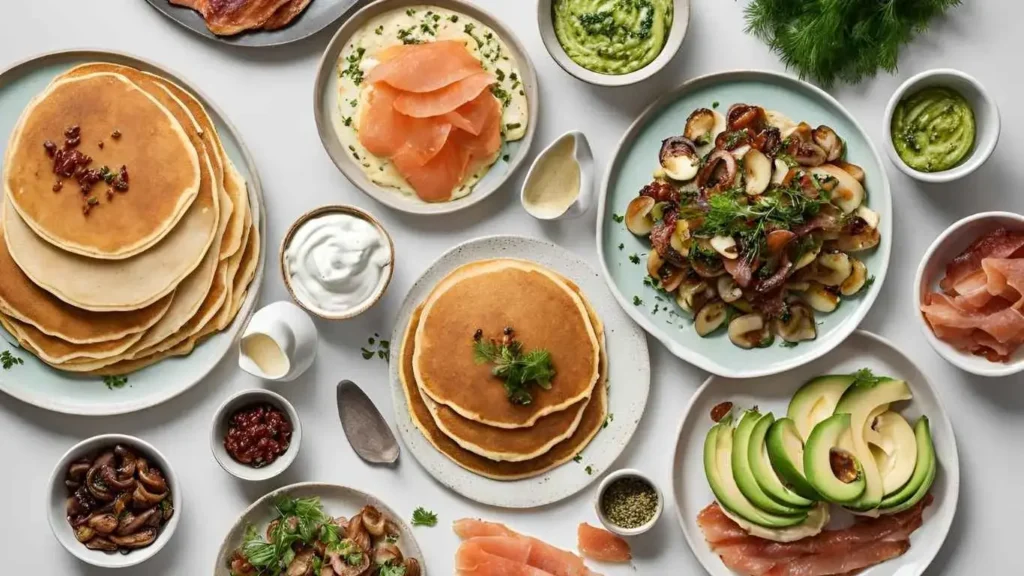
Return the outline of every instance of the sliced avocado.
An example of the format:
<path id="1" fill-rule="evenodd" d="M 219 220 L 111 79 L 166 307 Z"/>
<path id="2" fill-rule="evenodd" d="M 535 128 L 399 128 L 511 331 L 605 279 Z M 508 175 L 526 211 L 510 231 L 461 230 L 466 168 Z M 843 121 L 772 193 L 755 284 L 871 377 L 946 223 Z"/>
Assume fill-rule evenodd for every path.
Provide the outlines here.
<path id="1" fill-rule="evenodd" d="M 766 435 L 766 448 L 773 468 L 785 485 L 797 494 L 805 498 L 817 501 L 822 499 L 805 477 L 803 464 L 804 460 L 804 443 L 793 421 L 787 418 L 782 418 L 771 424 Z"/>
<path id="2" fill-rule="evenodd" d="M 868 418 L 869 425 L 865 430 L 865 439 L 868 444 L 876 446 L 884 450 L 884 441 L 879 433 L 873 429 L 872 425 L 881 414 L 889 410 L 888 404 L 883 404 L 872 411 Z"/>
<path id="3" fill-rule="evenodd" d="M 751 470 L 758 485 L 769 497 L 781 504 L 793 507 L 802 508 L 810 507 L 815 501 L 802 497 L 785 486 L 772 467 L 766 444 L 767 431 L 775 420 L 773 414 L 769 413 L 757 420 L 751 433 L 748 445 L 748 459 L 750 463 Z"/>
<path id="4" fill-rule="evenodd" d="M 830 501 L 842 504 L 856 501 L 865 491 L 865 480 L 862 466 L 856 456 L 838 447 L 840 436 L 850 429 L 850 414 L 843 413 L 833 415 L 816 425 L 806 443 L 804 454 L 804 468 L 808 480 L 820 494 Z M 852 465 L 849 478 L 838 478 L 832 464 L 834 456 L 839 454 L 846 456 L 848 463 Z"/>
<path id="5" fill-rule="evenodd" d="M 885 411 L 873 419 L 868 421 L 868 430 L 878 435 L 878 442 L 868 441 L 883 481 L 883 494 L 888 495 L 894 493 L 904 486 L 910 479 L 916 466 L 917 456 L 917 446 L 914 430 L 901 414 L 891 411 Z"/>
<path id="6" fill-rule="evenodd" d="M 757 423 L 761 418 L 761 414 L 756 410 L 747 410 L 743 415 L 733 434 L 733 447 L 731 457 L 731 463 L 732 473 L 737 485 L 744 496 L 759 509 L 771 513 L 787 516 L 801 515 L 806 519 L 807 512 L 806 508 L 789 506 L 777 502 L 768 496 L 760 487 L 752 471 L 751 462 L 749 458 L 749 449 L 752 432 Z"/>
<path id="7" fill-rule="evenodd" d="M 854 453 L 862 466 L 866 484 L 864 492 L 859 499 L 846 505 L 851 510 L 862 512 L 870 511 L 878 507 L 884 495 L 883 480 L 869 445 L 865 437 L 865 432 L 870 426 L 869 416 L 881 405 L 911 399 L 912 395 L 905 381 L 885 377 L 863 376 L 858 375 L 856 381 L 842 396 L 836 406 L 835 413 L 850 414 L 850 427 L 852 434 Z"/>
<path id="8" fill-rule="evenodd" d="M 706 476 L 716 499 L 723 508 L 741 518 L 757 525 L 773 528 L 792 526 L 800 523 L 807 517 L 794 516 L 790 517 L 775 515 L 758 509 L 743 495 L 736 483 L 731 471 L 731 459 L 733 443 L 733 431 L 730 418 L 726 418 L 711 428 L 705 440 L 703 457 Z"/>
<path id="9" fill-rule="evenodd" d="M 844 393 L 855 381 L 856 377 L 852 375 L 827 375 L 814 378 L 802 386 L 793 396 L 788 406 L 787 417 L 794 422 L 802 440 L 806 440 L 816 424 L 829 417 L 834 413 L 834 408 Z"/>
<path id="10" fill-rule="evenodd" d="M 914 426 L 917 454 L 915 468 L 910 480 L 898 491 L 884 498 L 880 505 L 881 513 L 888 514 L 903 511 L 915 505 L 921 500 L 931 487 L 937 468 L 933 442 L 930 432 L 929 422 L 927 416 L 922 416 Z"/>

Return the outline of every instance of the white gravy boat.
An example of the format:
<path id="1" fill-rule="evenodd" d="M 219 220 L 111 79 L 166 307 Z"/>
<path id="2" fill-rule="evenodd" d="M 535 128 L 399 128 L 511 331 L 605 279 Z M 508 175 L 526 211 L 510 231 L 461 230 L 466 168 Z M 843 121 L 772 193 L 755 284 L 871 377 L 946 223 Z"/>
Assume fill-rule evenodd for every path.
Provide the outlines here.
<path id="1" fill-rule="evenodd" d="M 248 373 L 267 380 L 280 381 L 293 381 L 312 365 L 317 353 L 318 335 L 315 324 L 306 312 L 291 302 L 279 301 L 262 308 L 255 313 L 244 331 L 239 343 L 239 367 Z"/>

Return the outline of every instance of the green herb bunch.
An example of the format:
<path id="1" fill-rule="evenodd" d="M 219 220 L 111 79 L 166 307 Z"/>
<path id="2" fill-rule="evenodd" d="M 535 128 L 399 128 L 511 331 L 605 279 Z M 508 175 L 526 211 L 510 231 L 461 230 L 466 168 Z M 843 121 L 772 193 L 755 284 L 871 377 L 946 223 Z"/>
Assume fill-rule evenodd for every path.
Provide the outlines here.
<path id="1" fill-rule="evenodd" d="M 866 77 L 873 77 L 879 68 L 891 73 L 896 72 L 899 49 L 920 33 L 925 32 L 933 19 L 959 4 L 962 0 L 752 0 L 746 9 L 747 31 L 759 37 L 777 53 L 788 68 L 795 70 L 803 78 L 811 79 L 828 87 L 838 81 L 855 83 Z"/>
<path id="2" fill-rule="evenodd" d="M 507 327 L 503 341 L 488 340 L 478 337 L 474 338 L 474 359 L 477 364 L 493 363 L 492 375 L 502 378 L 508 399 L 515 404 L 526 405 L 532 403 L 532 396 L 526 387 L 532 381 L 545 390 L 551 389 L 551 380 L 555 374 L 550 353 L 542 348 L 524 352 L 522 344 L 513 338 L 511 329 Z"/>
<path id="3" fill-rule="evenodd" d="M 294 544 L 299 543 L 312 546 L 318 539 L 329 547 L 339 545 L 341 538 L 338 527 L 332 523 L 331 519 L 324 511 L 318 497 L 295 499 L 282 496 L 275 500 L 274 509 L 277 523 L 270 529 L 269 539 L 265 539 L 252 525 L 248 526 L 244 535 L 241 551 L 246 560 L 262 575 L 277 576 L 283 573 L 295 557 Z"/>

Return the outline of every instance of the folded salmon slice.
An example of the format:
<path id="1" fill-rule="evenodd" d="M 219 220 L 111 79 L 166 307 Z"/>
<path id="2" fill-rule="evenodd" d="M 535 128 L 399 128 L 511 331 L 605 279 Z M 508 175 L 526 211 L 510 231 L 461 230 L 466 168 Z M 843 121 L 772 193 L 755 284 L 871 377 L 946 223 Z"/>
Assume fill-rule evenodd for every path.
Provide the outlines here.
<path id="1" fill-rule="evenodd" d="M 532 567 L 524 563 L 509 559 L 487 552 L 478 546 L 471 545 L 471 541 L 467 541 L 457 550 L 455 568 L 459 576 L 552 576 L 548 572 Z"/>
<path id="2" fill-rule="evenodd" d="M 606 530 L 594 527 L 586 523 L 580 523 L 577 530 L 578 548 L 584 557 L 598 561 L 619 563 L 628 561 L 632 558 L 630 546 L 623 538 Z"/>
<path id="3" fill-rule="evenodd" d="M 388 47 L 373 56 L 381 62 L 371 69 L 366 78 L 369 83 L 385 83 L 404 92 L 425 93 L 435 91 L 466 78 L 483 70 L 481 63 L 470 53 L 462 42 L 451 40 Z"/>
<path id="4" fill-rule="evenodd" d="M 940 282 L 940 287 L 945 291 L 949 291 L 966 277 L 981 269 L 981 261 L 986 258 L 1009 258 L 1015 255 L 1024 256 L 1016 253 L 1024 249 L 1024 232 L 1012 232 L 1004 228 L 1000 228 L 979 238 L 947 265 L 946 275 Z"/>
<path id="5" fill-rule="evenodd" d="M 826 576 L 851 572 L 873 566 L 904 554 L 910 547 L 909 540 L 895 541 L 880 540 L 866 545 L 853 551 L 836 555 L 816 555 L 806 556 L 781 565 L 777 565 L 766 573 L 767 576 Z"/>
<path id="6" fill-rule="evenodd" d="M 1000 296 L 1012 302 L 1019 303 L 1024 292 L 1024 258 L 1005 259 L 997 258 L 987 258 L 982 260 L 982 271 L 985 277 L 987 291 L 994 296 Z"/>
<path id="7" fill-rule="evenodd" d="M 1018 338 L 1024 333 L 1024 313 L 1012 307 L 1002 307 L 1006 301 L 1000 298 L 992 300 L 985 306 L 977 310 L 962 308 L 951 298 L 943 294 L 934 293 L 930 295 L 929 302 L 920 307 L 930 325 L 964 329 L 979 329 L 987 333 L 1000 342 L 1005 343 Z"/>
<path id="8" fill-rule="evenodd" d="M 450 139 L 427 163 L 420 163 L 418 153 L 408 148 L 394 155 L 391 159 L 396 168 L 414 190 L 419 198 L 427 202 L 441 202 L 450 200 L 453 192 L 463 180 L 467 173 L 471 157 L 467 150 L 457 145 L 454 140 Z"/>
<path id="9" fill-rule="evenodd" d="M 494 77 L 487 72 L 481 70 L 462 79 L 429 92 L 403 92 L 394 102 L 395 109 L 402 114 L 418 118 L 423 118 L 443 115 L 453 111 L 476 98 L 495 81 Z"/>
<path id="10" fill-rule="evenodd" d="M 479 135 L 492 117 L 495 111 L 500 115 L 500 105 L 495 97 L 488 90 L 480 93 L 477 97 L 453 111 L 445 114 L 444 118 L 455 127 L 474 135 Z"/>
<path id="11" fill-rule="evenodd" d="M 516 533 L 503 524 L 494 523 L 476 519 L 467 519 L 457 520 L 453 525 L 454 530 L 459 537 L 471 542 L 478 537 L 493 536 L 514 538 L 524 540 L 530 544 L 529 555 L 526 565 L 555 576 L 597 576 L 584 565 L 580 557 L 570 552 L 557 548 L 538 539 Z"/>
<path id="12" fill-rule="evenodd" d="M 401 152 L 410 155 L 409 159 L 417 166 L 422 166 L 432 159 L 442 148 L 448 139 L 452 125 L 444 120 L 433 118 L 414 118 L 401 114 L 395 110 L 393 105 L 400 92 L 386 85 L 376 85 L 369 95 L 367 105 L 359 120 L 359 141 L 370 153 L 382 158 L 389 158 Z"/>

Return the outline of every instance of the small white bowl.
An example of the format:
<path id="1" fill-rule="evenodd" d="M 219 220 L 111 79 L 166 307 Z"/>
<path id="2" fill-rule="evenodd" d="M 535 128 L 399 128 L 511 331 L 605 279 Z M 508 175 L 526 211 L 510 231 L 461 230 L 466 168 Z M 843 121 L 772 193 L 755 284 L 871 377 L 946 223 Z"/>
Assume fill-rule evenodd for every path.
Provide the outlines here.
<path id="1" fill-rule="evenodd" d="M 931 245 L 921 260 L 914 283 L 913 303 L 916 315 L 927 340 L 940 356 L 957 367 L 972 374 L 989 377 L 1000 377 L 1024 372 L 1024 347 L 1019 349 L 1007 363 L 992 362 L 983 357 L 964 352 L 941 340 L 935 336 L 920 310 L 925 294 L 937 289 L 938 281 L 945 276 L 946 265 L 979 237 L 1000 227 L 1024 232 L 1024 216 L 1008 212 L 986 212 L 972 215 L 955 223 L 945 230 Z"/>
<path id="2" fill-rule="evenodd" d="M 664 498 L 660 489 L 652 479 L 638 470 L 632 469 L 621 469 L 607 475 L 599 486 L 596 496 L 594 506 L 599 519 L 606 529 L 621 536 L 637 536 L 650 530 L 657 522 L 661 516 L 664 508 Z M 607 518 L 601 507 L 601 502 L 606 491 L 611 484 L 622 478 L 635 478 L 648 484 L 654 489 L 658 501 L 656 511 L 650 520 L 643 525 L 635 528 L 626 528 L 616 525 Z"/>
<path id="3" fill-rule="evenodd" d="M 917 180 L 930 183 L 943 183 L 959 179 L 973 172 L 986 162 L 995 148 L 1000 135 L 1000 118 L 997 104 L 981 83 L 966 73 L 952 69 L 933 69 L 914 75 L 903 83 L 894 93 L 888 102 L 884 116 L 883 134 L 885 135 L 885 148 L 890 159 L 896 167 L 909 176 Z M 897 105 L 905 96 L 930 87 L 943 87 L 953 89 L 965 98 L 974 112 L 976 133 L 973 148 L 959 164 L 947 170 L 935 172 L 922 172 L 907 165 L 899 156 L 892 142 L 891 129 L 892 118 Z"/>
<path id="4" fill-rule="evenodd" d="M 574 62 L 565 51 L 556 35 L 553 19 L 553 5 L 555 0 L 537 0 L 537 12 L 539 31 L 545 47 L 550 55 L 561 68 L 573 76 L 587 83 L 603 86 L 624 86 L 638 83 L 656 74 L 670 62 L 680 49 L 688 28 L 690 12 L 690 0 L 673 0 L 673 21 L 664 45 L 658 56 L 643 68 L 630 73 L 617 75 L 594 72 Z"/>
<path id="5" fill-rule="evenodd" d="M 592 204 L 594 199 L 593 164 L 593 154 L 587 138 L 581 131 L 568 131 L 555 140 L 540 153 L 531 165 L 523 184 L 520 197 L 523 208 L 532 216 L 540 220 L 555 220 L 576 218 L 587 212 Z M 535 207 L 530 205 L 527 200 L 527 191 L 539 163 L 551 153 L 554 148 L 567 139 L 572 139 L 574 144 L 572 154 L 580 169 L 580 189 L 575 201 L 559 214 L 545 214 L 537 211 Z"/>
<path id="6" fill-rule="evenodd" d="M 75 445 L 61 457 L 50 476 L 47 517 L 54 536 L 67 551 L 85 563 L 102 568 L 119 568 L 137 565 L 156 555 L 172 537 L 182 513 L 182 491 L 178 478 L 166 457 L 148 443 L 138 438 L 120 434 L 104 434 L 87 439 Z M 160 469 L 166 480 L 170 491 L 174 512 L 170 520 L 161 528 L 156 540 L 148 547 L 134 550 L 127 554 L 113 553 L 89 549 L 75 538 L 74 531 L 66 519 L 66 503 L 68 496 L 64 481 L 67 469 L 72 462 L 118 444 L 130 447 Z"/>
<path id="7" fill-rule="evenodd" d="M 293 405 L 280 395 L 270 391 L 261 389 L 251 389 L 238 392 L 224 401 L 216 411 L 211 428 L 210 445 L 214 458 L 225 471 L 237 478 L 248 481 L 263 481 L 276 477 L 289 467 L 299 452 L 302 436 L 301 425 L 298 414 Z M 292 425 L 293 430 L 289 448 L 279 457 L 267 466 L 257 468 L 235 461 L 224 447 L 224 442 L 229 426 L 229 418 L 238 410 L 255 404 L 270 404 L 285 413 Z"/>

